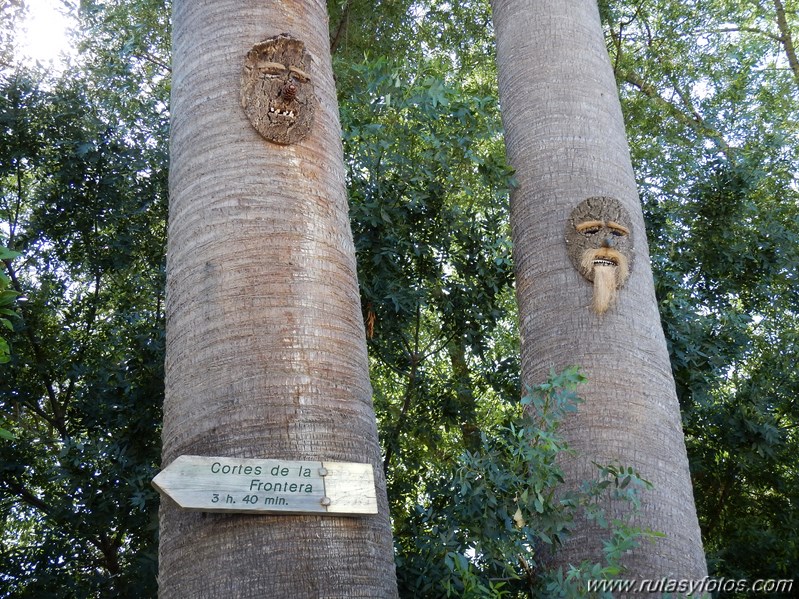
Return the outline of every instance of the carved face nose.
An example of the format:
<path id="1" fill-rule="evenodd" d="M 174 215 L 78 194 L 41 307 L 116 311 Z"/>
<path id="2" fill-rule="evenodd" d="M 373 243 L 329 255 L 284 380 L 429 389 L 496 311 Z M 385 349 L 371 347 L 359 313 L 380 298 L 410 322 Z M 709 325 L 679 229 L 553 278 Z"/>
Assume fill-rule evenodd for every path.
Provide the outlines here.
<path id="1" fill-rule="evenodd" d="M 615 240 L 612 236 L 608 236 L 603 239 L 602 246 L 603 247 L 609 248 L 613 248 L 615 245 Z"/>

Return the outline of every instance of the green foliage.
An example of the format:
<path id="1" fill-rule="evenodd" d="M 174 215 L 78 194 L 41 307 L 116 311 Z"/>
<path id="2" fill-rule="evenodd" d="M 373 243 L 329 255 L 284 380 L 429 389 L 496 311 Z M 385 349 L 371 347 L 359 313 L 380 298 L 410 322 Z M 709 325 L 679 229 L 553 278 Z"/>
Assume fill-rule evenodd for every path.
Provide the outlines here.
<path id="1" fill-rule="evenodd" d="M 415 74 L 405 73 L 390 61 L 379 60 L 352 65 L 338 72 L 339 85 L 354 95 L 340 99 L 347 162 L 351 215 L 373 373 L 376 404 L 394 513 L 404 513 L 403 504 L 416 493 L 417 476 L 423 476 L 430 463 L 451 459 L 466 448 L 479 444 L 479 421 L 499 418 L 504 408 L 501 397 L 516 393 L 515 359 L 504 350 L 514 347 L 510 252 L 506 215 L 506 202 L 509 171 L 503 159 L 496 100 L 476 94 L 481 82 L 450 82 L 434 63 Z"/>
<path id="2" fill-rule="evenodd" d="M 4 329 L 8 331 L 13 331 L 13 325 L 10 318 L 16 315 L 12 307 L 18 296 L 17 292 L 10 288 L 10 280 L 4 272 L 0 271 L 0 332 Z M 10 360 L 9 355 L 10 349 L 6 340 L 1 334 L 0 336 L 0 364 L 6 363 Z M 0 261 L 4 264 L 19 256 L 19 253 L 13 252 L 7 248 L 0 246 Z"/>
<path id="3" fill-rule="evenodd" d="M 159 436 L 163 390 L 163 281 L 166 222 L 166 97 L 162 83 L 143 88 L 128 70 L 127 87 L 112 84 L 108 73 L 119 72 L 124 55 L 104 55 L 101 72 L 88 66 L 93 51 L 87 47 L 80 59 L 87 62 L 58 79 L 26 67 L 4 69 L 0 87 L 0 234 L 17 257 L 3 256 L 4 282 L 28 300 L 17 307 L 11 330 L 4 330 L 12 351 L 0 377 L 0 419 L 13 438 L 0 442 L 0 594 L 5 597 L 62 597 L 151 596 L 155 594 L 158 495 L 149 484 L 160 458 Z"/>
<path id="4" fill-rule="evenodd" d="M 799 231 L 795 206 L 774 205 L 767 212 L 762 205 L 775 199 L 761 195 L 765 177 L 740 159 L 737 165 L 722 161 L 708 165 L 707 177 L 693 189 L 693 201 L 674 214 L 693 219 L 692 238 L 680 255 L 680 268 L 690 267 L 693 284 L 666 292 L 665 318 L 670 337 L 673 361 L 698 490 L 697 501 L 713 565 L 724 575 L 746 577 L 753 571 L 776 578 L 790 576 L 797 560 L 796 547 L 782 539 L 794 537 L 797 522 L 792 508 L 799 496 L 796 473 L 790 458 L 799 448 L 793 431 L 799 416 L 793 400 L 798 382 L 786 347 L 796 342 L 797 302 L 792 296 Z M 774 558 L 768 565 L 751 560 L 751 554 L 738 548 L 743 541 Z"/>
<path id="5" fill-rule="evenodd" d="M 17 315 L 11 307 L 18 296 L 18 293 L 10 289 L 10 280 L 4 272 L 0 271 L 0 329 L 4 328 L 5 330 L 13 331 L 13 326 L 12 321 L 8 318 Z M 5 338 L 0 334 L 0 364 L 7 363 L 10 359 L 10 348 Z M 3 264 L 19 256 L 18 252 L 13 252 L 6 248 L 0 245 L 0 260 Z M 15 439 L 14 435 L 4 428 L 0 427 L 0 439 L 9 440 Z"/>
<path id="6" fill-rule="evenodd" d="M 584 379 L 575 368 L 557 375 L 552 373 L 548 381 L 529 390 L 515 414 L 482 435 L 479 451 L 462 453 L 450 468 L 438 470 L 426 485 L 403 530 L 397 534 L 397 561 L 402 595 L 410 597 L 587 597 L 586 581 L 612 578 L 622 573 L 621 556 L 636 547 L 644 537 L 654 536 L 634 528 L 627 522 L 606 520 L 604 504 L 610 498 L 629 502 L 631 519 L 640 505 L 640 492 L 650 486 L 631 469 L 614 466 L 598 466 L 597 478 L 578 489 L 566 489 L 559 462 L 571 452 L 558 431 L 561 420 L 578 408 L 577 387 Z M 603 562 L 587 561 L 564 571 L 549 565 L 553 550 L 568 539 L 576 514 L 581 513 L 606 535 Z"/>

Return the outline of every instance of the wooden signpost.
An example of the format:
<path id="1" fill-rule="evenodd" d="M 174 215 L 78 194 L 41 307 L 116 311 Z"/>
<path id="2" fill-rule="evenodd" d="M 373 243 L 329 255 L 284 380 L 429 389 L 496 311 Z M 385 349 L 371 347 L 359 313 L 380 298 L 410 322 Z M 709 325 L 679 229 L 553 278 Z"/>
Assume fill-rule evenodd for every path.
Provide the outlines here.
<path id="1" fill-rule="evenodd" d="M 184 509 L 209 512 L 248 513 L 358 515 L 377 514 L 377 504 L 373 468 L 371 464 L 260 459 L 247 459 L 185 455 L 177 458 L 153 479 L 152 484 L 161 493 L 169 497 Z"/>

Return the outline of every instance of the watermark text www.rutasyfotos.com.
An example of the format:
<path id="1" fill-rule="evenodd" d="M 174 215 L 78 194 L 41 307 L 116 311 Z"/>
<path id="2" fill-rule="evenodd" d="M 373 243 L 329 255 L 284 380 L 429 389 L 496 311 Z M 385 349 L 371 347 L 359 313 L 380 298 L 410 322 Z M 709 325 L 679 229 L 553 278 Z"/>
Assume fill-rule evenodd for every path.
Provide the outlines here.
<path id="1" fill-rule="evenodd" d="M 710 593 L 722 592 L 772 593 L 790 593 L 794 588 L 794 579 L 759 579 L 755 580 L 718 578 L 706 577 L 698 580 L 665 578 L 655 579 L 628 579 L 596 580 L 588 581 L 588 592 L 679 593 L 697 597 Z"/>

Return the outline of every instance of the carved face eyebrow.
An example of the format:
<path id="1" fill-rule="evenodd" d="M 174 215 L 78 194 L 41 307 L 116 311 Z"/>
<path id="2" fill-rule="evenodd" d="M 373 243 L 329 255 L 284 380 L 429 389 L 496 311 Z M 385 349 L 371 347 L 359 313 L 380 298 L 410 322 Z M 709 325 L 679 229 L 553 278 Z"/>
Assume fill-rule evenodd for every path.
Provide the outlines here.
<path id="1" fill-rule="evenodd" d="M 306 82 L 310 81 L 310 77 L 308 74 L 296 67 L 289 65 L 288 68 L 292 75 L 302 82 Z"/>
<path id="2" fill-rule="evenodd" d="M 593 220 L 587 221 L 575 225 L 576 230 L 581 233 L 586 232 L 596 232 L 604 226 L 604 221 L 598 220 Z"/>
<path id="3" fill-rule="evenodd" d="M 255 66 L 261 73 L 271 76 L 282 76 L 290 70 L 286 65 L 279 63 L 266 60 L 261 60 L 256 63 Z"/>

